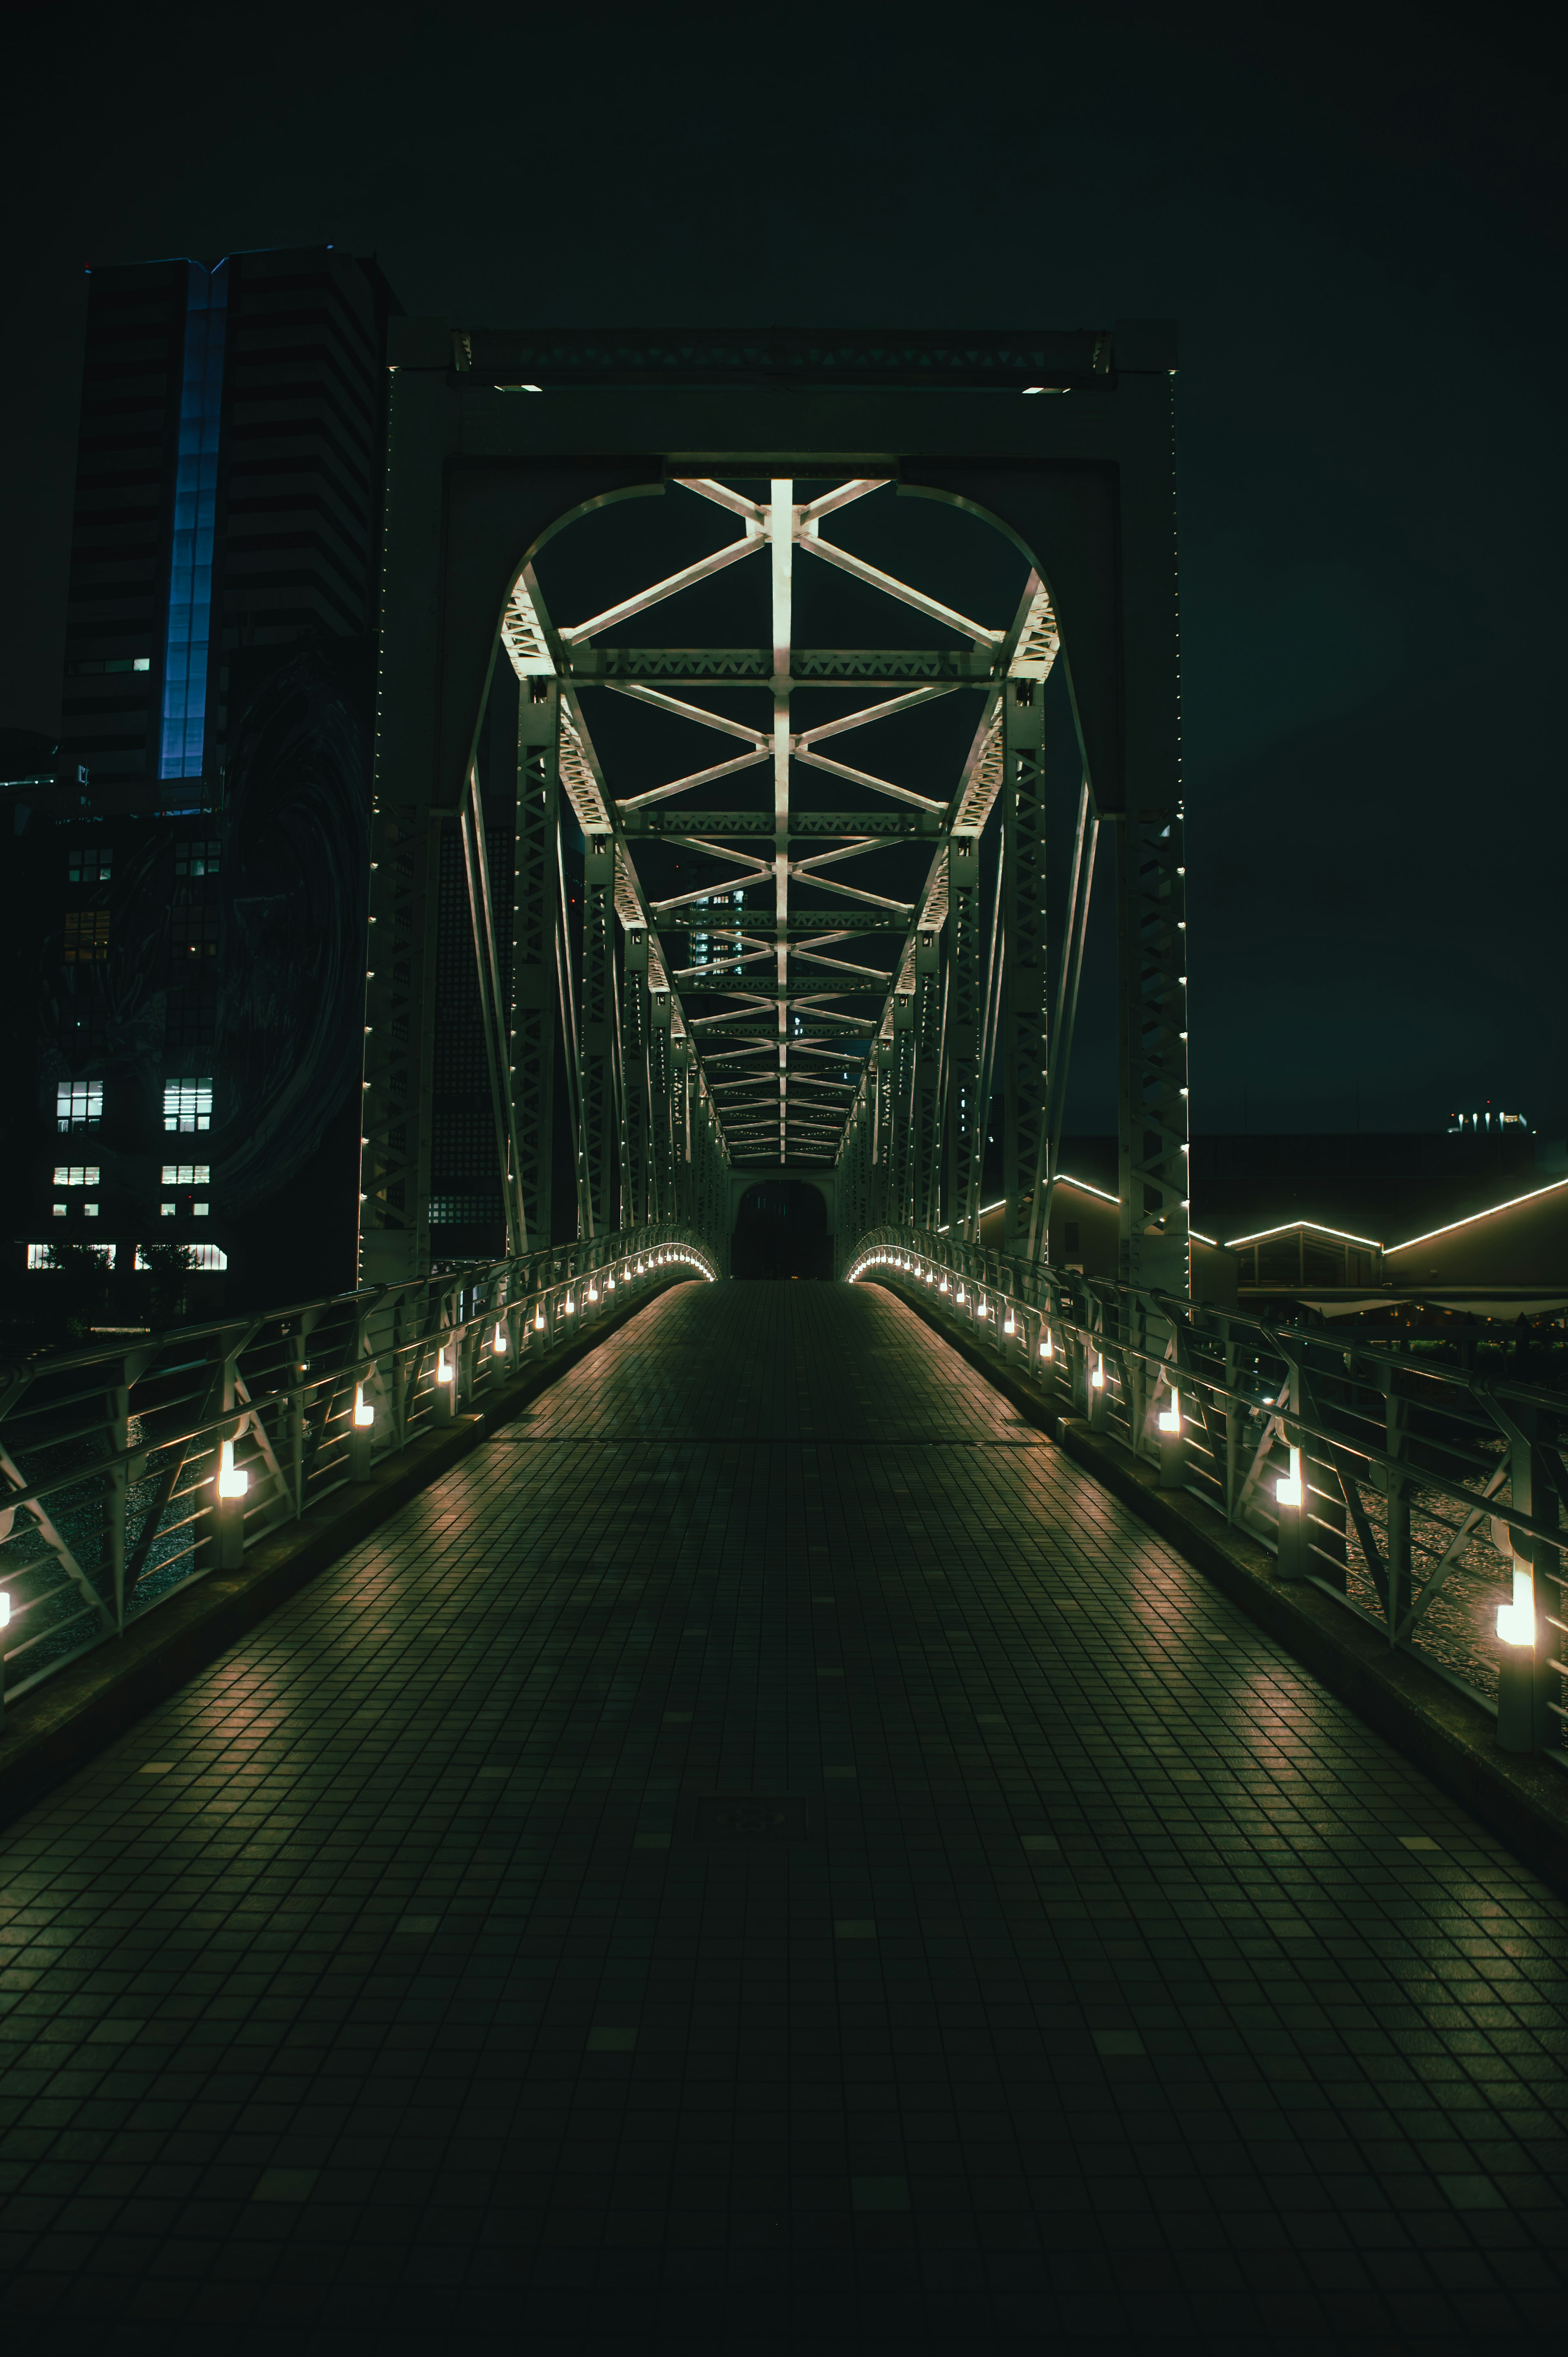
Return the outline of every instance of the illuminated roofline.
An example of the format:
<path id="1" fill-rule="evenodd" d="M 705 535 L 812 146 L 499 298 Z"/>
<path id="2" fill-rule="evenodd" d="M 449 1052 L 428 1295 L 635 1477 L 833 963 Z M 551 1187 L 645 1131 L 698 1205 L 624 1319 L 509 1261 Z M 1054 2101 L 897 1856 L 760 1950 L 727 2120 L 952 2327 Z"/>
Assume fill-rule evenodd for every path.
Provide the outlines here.
<path id="1" fill-rule="evenodd" d="M 1336 1229 L 1310 1220 L 1298 1220 L 1251 1234 L 1227 1240 L 1226 1249 L 1233 1249 L 1301 1229 L 1310 1229 L 1317 1232 L 1379 1250 L 1384 1249 L 1380 1240 L 1369 1238 Z"/>
<path id="2" fill-rule="evenodd" d="M 1385 1248 L 1389 1253 L 1403 1251 L 1482 1220 L 1488 1219 L 1500 1213 L 1568 1187 L 1568 1178 L 1563 1178 L 1522 1195 L 1405 1241 L 1402 1244 Z"/>

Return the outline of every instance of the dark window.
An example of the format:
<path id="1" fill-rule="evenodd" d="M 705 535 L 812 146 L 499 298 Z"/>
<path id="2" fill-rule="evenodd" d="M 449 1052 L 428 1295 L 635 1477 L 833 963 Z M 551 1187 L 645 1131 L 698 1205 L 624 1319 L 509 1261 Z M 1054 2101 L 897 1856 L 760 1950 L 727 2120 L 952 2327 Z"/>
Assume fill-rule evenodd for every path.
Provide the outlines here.
<path id="1" fill-rule="evenodd" d="M 104 845 L 72 847 L 69 853 L 69 881 L 74 885 L 110 881 L 112 867 L 112 846 Z"/>
<path id="2" fill-rule="evenodd" d="M 177 877 L 188 877 L 215 875 L 220 871 L 220 844 L 212 838 L 177 842 L 175 848 L 175 873 Z"/>

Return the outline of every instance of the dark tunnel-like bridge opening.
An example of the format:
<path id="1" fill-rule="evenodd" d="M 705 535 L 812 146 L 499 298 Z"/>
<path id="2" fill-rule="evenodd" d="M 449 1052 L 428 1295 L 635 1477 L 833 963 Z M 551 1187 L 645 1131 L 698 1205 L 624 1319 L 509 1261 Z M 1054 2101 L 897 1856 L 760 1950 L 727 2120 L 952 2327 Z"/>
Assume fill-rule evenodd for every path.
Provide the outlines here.
<path id="1" fill-rule="evenodd" d="M 799 1179 L 771 1178 L 748 1189 L 738 1205 L 731 1248 L 731 1272 L 736 1278 L 832 1278 L 832 1246 L 823 1196 L 813 1185 Z"/>

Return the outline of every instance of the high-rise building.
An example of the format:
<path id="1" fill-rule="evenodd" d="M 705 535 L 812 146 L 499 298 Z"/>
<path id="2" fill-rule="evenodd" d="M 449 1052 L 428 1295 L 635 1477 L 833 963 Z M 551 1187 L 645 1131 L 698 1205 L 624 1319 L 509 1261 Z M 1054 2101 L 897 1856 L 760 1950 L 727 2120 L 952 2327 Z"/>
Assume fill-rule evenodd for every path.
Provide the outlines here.
<path id="1" fill-rule="evenodd" d="M 61 750 L 101 783 L 118 779 L 184 780 L 221 771 L 236 717 L 276 653 L 311 632 L 353 637 L 370 630 L 384 442 L 386 317 L 395 306 L 375 262 L 324 247 L 236 254 L 210 265 L 185 259 L 111 268 L 91 274 L 69 597 Z"/>
<path id="2" fill-rule="evenodd" d="M 135 1320 L 135 1277 L 158 1243 L 188 1247 L 191 1314 L 354 1284 L 376 570 L 384 461 L 386 284 L 374 262 L 323 247 L 114 267 L 91 276 L 59 746 L 53 761 L 12 759 L 0 819 L 1 1016 L 18 1060 L 21 1104 L 32 1075 L 32 1135 L 18 1124 L 0 1174 L 13 1265 L 47 1283 L 60 1242 L 90 1243 L 113 1270 L 113 1313 Z"/>

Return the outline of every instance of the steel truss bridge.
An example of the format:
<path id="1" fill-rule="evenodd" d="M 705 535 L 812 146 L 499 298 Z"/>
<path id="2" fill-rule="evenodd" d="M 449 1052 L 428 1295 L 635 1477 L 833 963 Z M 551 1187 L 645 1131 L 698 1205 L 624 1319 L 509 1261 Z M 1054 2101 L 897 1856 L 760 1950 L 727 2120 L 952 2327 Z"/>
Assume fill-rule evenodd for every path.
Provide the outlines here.
<path id="1" fill-rule="evenodd" d="M 1058 1415 L 1076 1415 L 1216 1515 L 1499 1712 L 1505 1743 L 1563 1750 L 1564 1415 L 1557 1397 L 1416 1365 L 1407 1351 L 1336 1346 L 1193 1304 L 1187 1211 L 1187 1046 L 1170 328 L 1144 322 L 1086 333 L 722 336 L 485 331 L 394 322 L 363 1080 L 360 1287 L 353 1295 L 33 1364 L 0 1382 L 0 1570 L 16 1609 L 6 1674 L 15 1692 L 409 1447 L 582 1329 L 681 1276 L 724 1277 L 736 1206 L 758 1178 L 802 1178 L 828 1197 L 841 1275 L 889 1286 Z M 1122 1244 L 1114 1280 L 1051 1266 L 1047 1248 L 1092 886 L 1115 893 Z M 460 895 L 504 1254 L 440 1266 L 431 1233 L 443 994 L 453 974 L 444 851 Z M 551 1243 L 556 1055 L 573 1129 L 577 1239 Z M 983 1246 L 979 1200 L 993 1104 L 1000 1106 L 1004 1219 Z M 492 706 L 516 724 L 499 825 Z M 1070 846 L 1059 892 L 1047 891 L 1052 833 Z"/>
<path id="2" fill-rule="evenodd" d="M 1046 1236 L 1099 834 L 1111 826 L 1120 933 L 1122 1278 L 1187 1292 L 1186 985 L 1172 425 L 1175 332 L 1155 323 L 1087 333 L 808 337 L 533 335 L 402 321 L 393 349 L 365 1083 L 362 1275 L 401 1282 L 429 1268 L 440 834 L 455 824 L 462 844 L 508 1252 L 527 1252 L 548 1217 L 554 1053 L 565 1050 L 582 1237 L 664 1216 L 692 1219 L 722 1252 L 736 1184 L 775 1172 L 819 1174 L 842 1251 L 874 1220 L 895 1216 L 976 1236 L 990 1100 L 1001 1100 L 1008 1249 L 1038 1257 Z M 705 519 L 705 549 L 644 578 L 614 565 L 560 612 L 546 592 L 575 534 L 614 550 L 607 515 L 650 499 Z M 515 846 L 502 939 L 478 766 L 488 699 L 503 665 L 518 681 Z M 1046 688 L 1059 670 L 1072 714 L 1076 833 L 1059 942 L 1047 940 Z M 944 525 L 912 580 L 860 552 L 857 527 L 918 500 Z M 804 620 L 829 578 L 854 591 L 855 643 L 815 644 Z M 971 611 L 976 568 L 950 529 L 960 518 L 1009 582 L 1005 610 Z M 732 621 L 722 643 L 656 643 L 651 624 L 693 610 Z M 567 912 L 560 849 L 564 823 L 585 844 L 581 923 Z M 658 729 L 699 758 L 660 757 Z M 653 734 L 628 739 L 627 706 Z"/>

